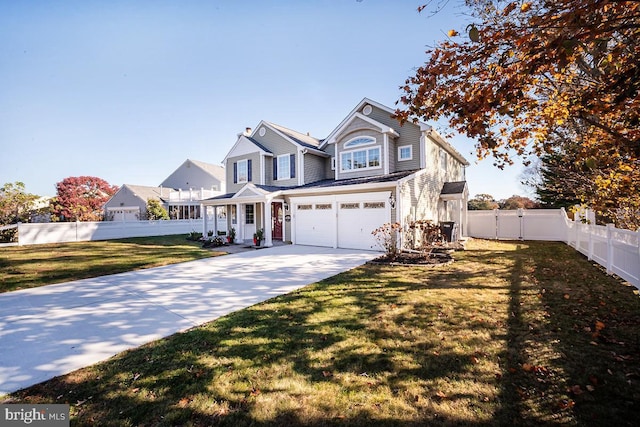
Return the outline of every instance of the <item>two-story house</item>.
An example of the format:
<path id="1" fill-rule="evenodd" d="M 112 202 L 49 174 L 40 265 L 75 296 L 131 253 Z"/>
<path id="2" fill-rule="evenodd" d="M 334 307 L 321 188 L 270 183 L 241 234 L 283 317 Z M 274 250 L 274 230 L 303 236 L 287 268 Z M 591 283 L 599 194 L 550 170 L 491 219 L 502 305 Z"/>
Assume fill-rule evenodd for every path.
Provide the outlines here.
<path id="1" fill-rule="evenodd" d="M 225 171 L 223 167 L 195 160 L 187 159 L 157 187 L 125 184 L 107 201 L 103 207 L 105 219 L 109 221 L 132 221 L 145 220 L 147 216 L 146 208 L 149 200 L 153 199 L 158 200 L 167 211 L 171 219 L 195 219 L 202 218 L 200 200 L 222 194 L 226 192 L 225 181 Z"/>
<path id="2" fill-rule="evenodd" d="M 227 175 L 227 194 L 201 201 L 204 205 L 215 209 L 217 216 L 226 215 L 227 229 L 235 228 L 238 241 L 250 241 L 257 229 L 264 229 L 265 245 L 270 247 L 275 239 L 297 244 L 360 249 L 377 249 L 372 231 L 385 223 L 400 222 L 403 226 L 414 219 L 430 219 L 434 221 L 456 221 L 462 234 L 466 228 L 466 210 L 468 194 L 465 178 L 465 168 L 470 163 L 429 125 L 422 123 L 406 123 L 402 126 L 393 116 L 393 110 L 365 97 L 326 138 L 321 140 L 265 121 L 241 134 L 223 161 Z M 205 220 L 205 230 L 218 231 L 215 224 L 210 224 Z"/>

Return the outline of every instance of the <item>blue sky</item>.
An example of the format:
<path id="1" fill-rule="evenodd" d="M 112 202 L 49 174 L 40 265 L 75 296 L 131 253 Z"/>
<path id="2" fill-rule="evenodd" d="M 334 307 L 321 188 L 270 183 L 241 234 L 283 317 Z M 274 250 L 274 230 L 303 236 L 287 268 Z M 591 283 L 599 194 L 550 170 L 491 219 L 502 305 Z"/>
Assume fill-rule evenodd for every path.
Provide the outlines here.
<path id="1" fill-rule="evenodd" d="M 218 164 L 235 142 L 238 133 L 264 119 L 321 138 L 327 136 L 363 97 L 367 97 L 393 108 L 400 95 L 399 87 L 425 59 L 425 48 L 444 38 L 449 28 L 463 29 L 468 22 L 459 3 L 451 0 L 443 12 L 433 16 L 415 11 L 425 0 L 241 1 L 22 1 L 0 0 L 0 184 L 22 180 L 31 194 L 55 195 L 55 183 L 69 176 L 92 175 L 114 184 L 158 185 L 187 158 Z M 488 193 L 499 199 L 526 192 L 519 183 L 520 165 L 499 171 L 488 158 L 476 164 L 473 142 L 459 136 L 449 141 L 473 164 L 466 170 L 471 194 Z"/>

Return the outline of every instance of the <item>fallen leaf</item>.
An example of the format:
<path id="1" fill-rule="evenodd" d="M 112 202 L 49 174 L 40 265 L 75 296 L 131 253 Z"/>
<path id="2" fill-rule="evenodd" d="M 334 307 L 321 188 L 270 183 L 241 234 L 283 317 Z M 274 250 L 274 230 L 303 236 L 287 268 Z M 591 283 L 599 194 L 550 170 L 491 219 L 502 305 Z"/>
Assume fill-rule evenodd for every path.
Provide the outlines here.
<path id="1" fill-rule="evenodd" d="M 568 294 L 564 294 L 564 299 L 570 299 L 570 295 Z"/>
<path id="2" fill-rule="evenodd" d="M 323 378 L 324 377 L 331 377 L 333 374 L 331 372 L 327 371 L 322 371 Z"/>
<path id="3" fill-rule="evenodd" d="M 588 384 L 587 386 L 586 384 L 586 388 L 589 392 L 593 392 L 595 389 L 592 385 Z"/>
<path id="4" fill-rule="evenodd" d="M 534 370 L 534 366 L 530 364 L 526 363 L 523 363 L 525 364 L 522 364 L 522 369 L 526 372 L 532 372 Z"/>
<path id="5" fill-rule="evenodd" d="M 581 385 L 575 385 L 571 387 L 570 390 L 574 395 L 581 395 L 583 392 L 580 386 Z"/>
<path id="6" fill-rule="evenodd" d="M 479 359 L 477 357 L 473 356 L 471 357 L 471 361 L 473 364 L 477 364 L 479 363 Z"/>
<path id="7" fill-rule="evenodd" d="M 595 327 L 596 331 L 599 331 L 605 328 L 605 324 L 604 323 L 600 321 L 596 321 L 595 323 Z"/>
<path id="8" fill-rule="evenodd" d="M 448 396 L 441 391 L 437 391 L 439 392 L 436 392 L 436 396 L 442 399 L 446 399 L 447 397 Z"/>
<path id="9" fill-rule="evenodd" d="M 574 405 L 575 407 L 575 402 L 572 400 L 570 400 L 564 399 L 560 401 L 559 404 L 560 409 L 568 409 L 573 407 Z"/>

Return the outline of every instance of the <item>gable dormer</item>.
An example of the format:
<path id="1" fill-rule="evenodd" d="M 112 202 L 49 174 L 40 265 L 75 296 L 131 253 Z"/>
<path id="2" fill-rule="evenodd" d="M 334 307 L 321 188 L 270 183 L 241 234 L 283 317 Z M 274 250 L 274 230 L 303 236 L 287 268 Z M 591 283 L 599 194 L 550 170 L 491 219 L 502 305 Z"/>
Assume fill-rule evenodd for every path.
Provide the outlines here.
<path id="1" fill-rule="evenodd" d="M 352 112 L 329 136 L 323 144 L 334 146 L 335 180 L 371 176 L 386 174 L 395 172 L 395 141 L 400 135 L 396 129 L 369 116 L 373 110 L 370 105 L 367 109 Z"/>
<path id="2" fill-rule="evenodd" d="M 227 192 L 235 192 L 239 190 L 248 183 L 264 184 L 264 171 L 267 161 L 264 159 L 274 157 L 272 152 L 246 133 L 238 135 L 238 139 L 223 161 L 225 165 L 227 182 Z"/>

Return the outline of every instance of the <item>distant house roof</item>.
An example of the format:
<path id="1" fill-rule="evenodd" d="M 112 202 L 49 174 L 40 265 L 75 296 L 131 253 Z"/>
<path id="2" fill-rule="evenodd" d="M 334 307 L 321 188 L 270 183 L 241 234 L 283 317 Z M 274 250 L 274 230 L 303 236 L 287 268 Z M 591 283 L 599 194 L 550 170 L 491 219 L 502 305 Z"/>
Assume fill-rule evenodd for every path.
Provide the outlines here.
<path id="1" fill-rule="evenodd" d="M 196 160 L 186 159 L 193 164 L 201 168 L 217 179 L 222 182 L 225 181 L 226 176 L 225 175 L 225 171 L 224 167 Z"/>
<path id="2" fill-rule="evenodd" d="M 174 190 L 174 189 L 166 187 L 156 187 L 128 184 L 123 184 L 118 190 L 103 206 L 108 206 L 112 200 L 121 197 L 121 193 L 130 193 L 134 196 L 146 202 L 151 199 L 159 199 L 162 203 L 166 203 L 168 200 L 170 192 Z"/>
<path id="3" fill-rule="evenodd" d="M 441 195 L 456 194 L 460 194 L 464 192 L 465 190 L 466 185 L 466 181 L 460 181 L 456 182 L 445 182 L 441 191 Z"/>
<path id="4" fill-rule="evenodd" d="M 127 187 L 133 194 L 146 200 L 157 198 L 163 201 L 168 200 L 169 193 L 175 189 L 164 187 L 156 187 L 136 185 L 125 184 L 121 187 Z"/>

